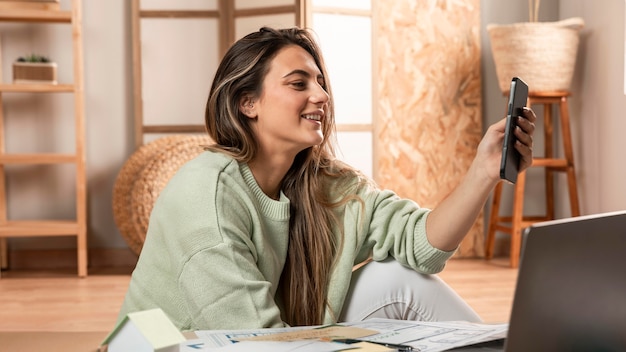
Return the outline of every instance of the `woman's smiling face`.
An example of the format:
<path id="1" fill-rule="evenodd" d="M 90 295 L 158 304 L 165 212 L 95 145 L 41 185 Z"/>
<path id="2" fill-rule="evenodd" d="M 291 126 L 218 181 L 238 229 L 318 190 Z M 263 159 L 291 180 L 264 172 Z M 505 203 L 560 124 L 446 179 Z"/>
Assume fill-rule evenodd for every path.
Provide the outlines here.
<path id="1" fill-rule="evenodd" d="M 280 50 L 269 64 L 269 69 L 263 81 L 261 94 L 252 105 L 252 116 L 256 117 L 253 125 L 261 148 L 267 152 L 290 153 L 297 153 L 309 147 L 320 144 L 324 138 L 322 128 L 329 100 L 329 96 L 325 89 L 325 78 L 310 54 L 298 45 L 290 45 Z"/>

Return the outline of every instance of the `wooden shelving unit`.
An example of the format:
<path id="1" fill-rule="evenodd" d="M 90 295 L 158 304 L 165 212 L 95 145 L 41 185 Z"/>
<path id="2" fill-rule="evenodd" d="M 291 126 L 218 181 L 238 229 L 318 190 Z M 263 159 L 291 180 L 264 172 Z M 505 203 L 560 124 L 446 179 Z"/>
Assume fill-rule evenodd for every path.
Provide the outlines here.
<path id="1" fill-rule="evenodd" d="M 0 262 L 3 268 L 8 267 L 6 239 L 14 237 L 63 236 L 75 236 L 77 240 L 78 277 L 87 277 L 86 191 L 85 140 L 84 94 L 82 32 L 82 15 L 81 0 L 71 0 L 71 7 L 70 11 L 36 4 L 10 2 L 15 6 L 4 4 L 0 15 L 0 22 L 37 23 L 64 23 L 72 26 L 73 82 L 68 84 L 3 84 L 1 69 L 0 72 Z M 3 93 L 44 93 L 48 94 L 67 93 L 74 95 L 74 134 L 75 150 L 73 154 L 57 153 L 7 153 L 5 146 L 4 110 L 11 107 L 3 105 L 2 97 Z M 6 184 L 7 174 L 6 165 L 51 165 L 74 164 L 76 173 L 75 181 L 76 197 L 76 215 L 74 220 L 51 220 L 47 219 L 22 221 L 8 219 L 7 210 L 8 206 Z"/>
<path id="2" fill-rule="evenodd" d="M 131 0 L 131 15 L 133 67 L 133 91 L 135 105 L 134 110 L 135 142 L 137 149 L 144 144 L 144 136 L 152 134 L 166 134 L 205 133 L 205 128 L 204 124 L 194 125 L 177 124 L 157 125 L 147 123 L 144 119 L 142 77 L 143 73 L 142 68 L 141 35 L 142 20 L 157 19 L 215 19 L 219 22 L 217 37 L 221 57 L 235 40 L 235 22 L 238 18 L 285 14 L 294 14 L 294 26 L 305 26 L 307 0 L 293 0 L 291 4 L 272 5 L 272 1 L 259 2 L 259 4 L 252 8 L 239 9 L 235 7 L 235 1 L 229 0 L 217 0 L 217 9 L 207 10 L 142 9 L 141 0 Z"/>

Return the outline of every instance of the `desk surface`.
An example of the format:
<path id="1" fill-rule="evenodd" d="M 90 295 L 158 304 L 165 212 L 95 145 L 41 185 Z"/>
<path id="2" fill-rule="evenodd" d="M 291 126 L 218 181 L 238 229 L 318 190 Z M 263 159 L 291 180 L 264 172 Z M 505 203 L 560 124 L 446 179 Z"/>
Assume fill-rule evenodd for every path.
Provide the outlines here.
<path id="1" fill-rule="evenodd" d="M 31 332 L 0 332 L 0 345 L 3 351 L 43 352 L 66 352 L 97 352 L 100 344 L 109 332 L 42 332 L 35 331 Z"/>
<path id="2" fill-rule="evenodd" d="M 38 352 L 104 352 L 99 350 L 99 346 L 109 332 L 44 332 L 34 331 L 32 332 L 0 332 L 0 345 L 3 351 Z M 454 349 L 450 351 L 459 351 L 468 352 L 479 351 L 483 352 L 498 351 L 503 351 L 503 340 L 498 340 L 490 342 Z M 185 334 L 187 338 L 195 338 L 192 333 Z"/>

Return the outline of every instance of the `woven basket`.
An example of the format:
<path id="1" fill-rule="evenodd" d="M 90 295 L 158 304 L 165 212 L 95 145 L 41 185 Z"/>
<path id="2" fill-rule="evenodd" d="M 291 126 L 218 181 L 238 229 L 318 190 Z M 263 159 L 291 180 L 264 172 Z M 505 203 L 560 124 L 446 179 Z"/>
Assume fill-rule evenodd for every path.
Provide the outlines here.
<path id="1" fill-rule="evenodd" d="M 133 252 L 139 255 L 146 237 L 149 219 L 154 203 L 168 182 L 181 166 L 198 155 L 203 151 L 203 146 L 212 143 L 208 136 L 192 135 L 175 135 L 173 136 L 163 137 L 144 145 L 134 152 L 124 164 L 116 179 L 113 190 L 113 213 L 115 223 L 123 237 Z"/>
<path id="2" fill-rule="evenodd" d="M 582 18 L 571 18 L 566 20 L 555 22 L 534 22 L 518 23 L 507 25 L 498 25 L 492 24 L 487 26 L 500 89 L 504 92 L 508 92 L 512 78 L 517 76 L 523 79 L 528 85 L 531 91 L 569 91 L 574 72 L 579 40 L 579 30 L 585 25 Z"/>

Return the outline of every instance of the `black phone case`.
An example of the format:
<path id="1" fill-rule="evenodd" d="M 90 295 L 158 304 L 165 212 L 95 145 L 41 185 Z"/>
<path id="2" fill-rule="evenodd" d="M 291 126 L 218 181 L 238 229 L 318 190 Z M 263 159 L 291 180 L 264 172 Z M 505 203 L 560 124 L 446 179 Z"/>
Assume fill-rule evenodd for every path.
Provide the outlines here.
<path id="1" fill-rule="evenodd" d="M 517 180 L 517 176 L 519 172 L 520 153 L 515 148 L 516 138 L 513 133 L 517 125 L 516 123 L 517 117 L 521 116 L 523 107 L 525 107 L 528 99 L 528 86 L 523 80 L 518 77 L 514 77 L 511 82 L 508 105 L 508 110 L 502 154 L 500 169 L 500 178 L 508 181 L 514 184 Z"/>

